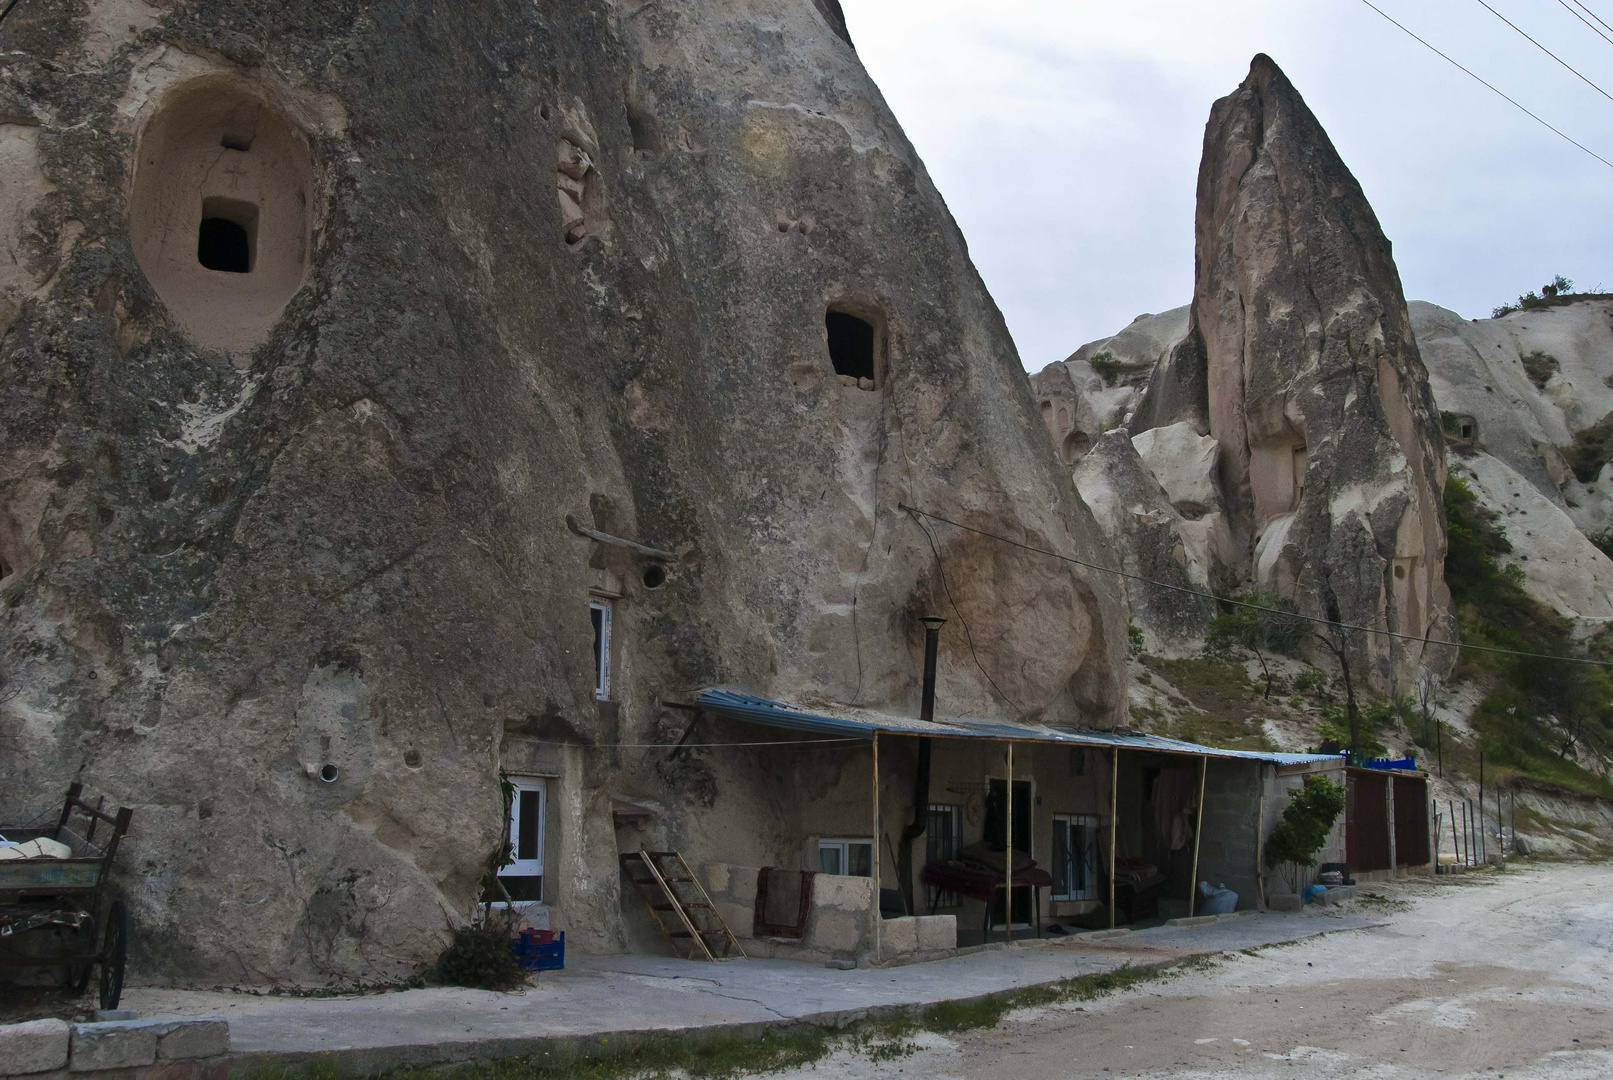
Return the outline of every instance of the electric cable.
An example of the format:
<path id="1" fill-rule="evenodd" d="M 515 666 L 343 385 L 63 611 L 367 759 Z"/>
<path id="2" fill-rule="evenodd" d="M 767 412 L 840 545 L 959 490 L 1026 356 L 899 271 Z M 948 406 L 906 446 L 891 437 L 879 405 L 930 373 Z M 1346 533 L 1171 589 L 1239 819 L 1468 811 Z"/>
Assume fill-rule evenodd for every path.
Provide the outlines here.
<path id="1" fill-rule="evenodd" d="M 1586 658 L 1532 653 L 1452 641 L 1441 641 L 1379 629 L 1264 606 L 1217 595 L 1206 591 L 1163 582 L 1086 561 L 981 530 L 905 504 L 899 504 L 899 509 L 1007 544 L 1074 564 L 1092 570 L 1225 604 L 1297 620 L 1329 626 L 1341 632 L 1358 632 L 1421 643 L 1433 647 L 1450 647 L 1525 658 L 1558 661 L 1601 667 L 1613 667 L 1613 662 Z"/>
<path id="2" fill-rule="evenodd" d="M 586 743 L 540 740 L 524 740 L 522 744 L 564 747 L 577 747 L 583 749 L 612 749 L 633 748 L 662 749 L 685 749 L 782 746 L 806 746 L 820 744 L 867 743 L 869 739 L 861 737 L 835 738 L 799 740 L 777 740 L 746 742 L 684 743 Z"/>
<path id="3" fill-rule="evenodd" d="M 1560 65 L 1610 101 L 1613 101 L 1613 96 L 1569 64 L 1559 56 L 1498 11 L 1485 0 L 1475 0 L 1482 6 L 1543 52 L 1549 56 Z"/>
<path id="4" fill-rule="evenodd" d="M 1608 23 L 1599 16 L 1580 0 L 1574 0 L 1574 4 L 1582 10 L 1603 27 L 1613 33 L 1613 26 Z"/>
<path id="5" fill-rule="evenodd" d="M 1577 11 L 1565 0 L 1558 0 L 1558 3 L 1588 27 L 1601 38 L 1613 45 L 1613 39 L 1593 22 L 1587 19 Z"/>
<path id="6" fill-rule="evenodd" d="M 3 23 L 4 20 L 18 4 L 19 0 L 9 0 L 3 10 L 0 10 L 0 23 Z"/>
<path id="7" fill-rule="evenodd" d="M 937 565 L 938 572 L 949 602 L 963 627 L 970 652 L 975 664 L 999 696 L 1024 719 L 1024 711 L 1004 693 L 979 659 L 968 622 L 958 605 L 948 583 L 939 550 L 930 531 L 914 518 L 928 541 Z M 906 511 L 910 514 L 921 513 L 903 503 L 898 503 L 898 509 Z"/>
<path id="8" fill-rule="evenodd" d="M 1473 79 L 1558 136 L 1610 168 L 1613 168 L 1613 161 L 1603 157 L 1554 126 L 1490 83 L 1419 36 L 1368 0 L 1362 0 L 1363 3 L 1410 37 Z"/>

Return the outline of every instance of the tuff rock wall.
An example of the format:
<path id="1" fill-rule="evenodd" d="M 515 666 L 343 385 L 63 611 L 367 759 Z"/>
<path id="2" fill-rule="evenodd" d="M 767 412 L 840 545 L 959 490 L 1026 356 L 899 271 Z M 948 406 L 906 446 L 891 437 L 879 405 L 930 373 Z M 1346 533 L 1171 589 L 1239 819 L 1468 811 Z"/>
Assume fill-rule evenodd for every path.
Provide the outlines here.
<path id="1" fill-rule="evenodd" d="M 776 763 L 602 745 L 676 741 L 688 718 L 660 704 L 717 683 L 787 698 L 916 710 L 922 613 L 945 614 L 940 711 L 1108 727 L 1124 718 L 1124 610 L 1113 583 L 947 526 L 930 525 L 940 560 L 898 500 L 1033 544 L 1091 556 L 1103 539 L 1045 440 L 1010 338 L 937 191 L 857 59 L 832 2 L 362 4 L 25 0 L 0 27 L 0 216 L 9 255 L 0 272 L 0 821 L 49 807 L 72 778 L 137 812 L 118 883 L 133 905 L 135 965 L 146 976 L 213 981 L 393 979 L 431 958 L 471 905 L 500 828 L 499 768 L 551 775 L 546 896 L 577 949 L 624 947 L 611 797 L 661 807 L 655 837 L 692 858 L 761 865 L 790 834 L 793 798 Z M 826 352 L 825 309 L 859 314 L 877 329 L 874 389 L 836 377 Z M 612 700 L 595 701 L 589 589 L 615 597 Z M 677 553 L 663 585 L 637 557 L 568 532 L 565 518 Z"/>
<path id="2" fill-rule="evenodd" d="M 1393 631 L 1413 640 L 1355 635 L 1350 643 L 1356 667 L 1380 693 L 1408 687 L 1420 666 L 1449 670 L 1455 650 L 1438 646 L 1455 634 L 1448 592 L 1443 582 L 1445 456 L 1440 424 L 1390 249 L 1364 194 L 1299 94 L 1270 59 L 1261 55 L 1238 90 L 1214 104 L 1207 126 L 1197 191 L 1195 293 L 1184 332 L 1174 334 L 1179 312 L 1144 317 L 1096 350 L 1110 353 L 1110 387 L 1099 407 L 1123 413 L 1130 436 L 1185 425 L 1219 444 L 1211 463 L 1219 499 L 1211 581 L 1225 591 L 1260 585 L 1290 597 L 1307 614 Z M 1036 379 L 1044 400 L 1080 380 L 1079 364 L 1095 354 L 1090 345 L 1063 364 L 1063 379 L 1047 371 Z M 1202 626 L 1180 616 L 1158 627 L 1166 638 L 1191 639 Z M 1147 379 L 1126 378 L 1147 367 Z"/>

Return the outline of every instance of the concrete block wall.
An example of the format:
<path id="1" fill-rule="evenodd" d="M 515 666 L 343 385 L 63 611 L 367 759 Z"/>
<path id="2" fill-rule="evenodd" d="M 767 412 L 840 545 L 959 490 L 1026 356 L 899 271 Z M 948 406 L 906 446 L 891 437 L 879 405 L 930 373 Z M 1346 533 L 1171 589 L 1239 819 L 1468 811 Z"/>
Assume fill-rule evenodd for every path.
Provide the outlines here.
<path id="1" fill-rule="evenodd" d="M 813 895 L 803 938 L 798 942 L 754 937 L 754 907 L 759 869 L 724 863 L 706 863 L 699 868 L 702 881 L 713 903 L 749 955 L 820 962 L 841 961 L 864 963 L 939 958 L 956 950 L 956 918 L 951 915 L 915 916 L 880 921 L 879 956 L 875 958 L 873 883 L 870 878 L 818 874 L 813 880 Z"/>
<path id="2" fill-rule="evenodd" d="M 72 1024 L 53 1019 L 0 1026 L 0 1077 L 23 1077 L 38 1080 L 228 1080 L 230 1036 L 227 1022 L 220 1018 L 138 1020 Z"/>
<path id="3" fill-rule="evenodd" d="M 1213 886 L 1224 884 L 1238 894 L 1237 910 L 1253 910 L 1259 907 L 1257 862 L 1259 843 L 1259 804 L 1265 766 L 1252 762 L 1212 758 L 1208 765 L 1205 778 L 1206 791 L 1202 832 L 1200 841 L 1198 881 L 1208 881 Z"/>

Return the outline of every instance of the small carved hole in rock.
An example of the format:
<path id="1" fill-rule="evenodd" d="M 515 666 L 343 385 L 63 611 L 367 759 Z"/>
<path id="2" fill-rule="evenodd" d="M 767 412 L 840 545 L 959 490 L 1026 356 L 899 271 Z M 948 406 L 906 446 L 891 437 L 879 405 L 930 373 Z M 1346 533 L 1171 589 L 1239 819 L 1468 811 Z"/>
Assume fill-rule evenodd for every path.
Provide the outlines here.
<path id="1" fill-rule="evenodd" d="M 857 379 L 875 380 L 875 328 L 869 322 L 848 313 L 831 309 L 826 314 L 825 321 L 830 355 L 835 373 Z"/>
<path id="2" fill-rule="evenodd" d="M 97 509 L 97 519 L 99 524 L 104 527 L 112 524 L 115 518 L 115 512 L 109 507 L 104 506 Z"/>
<path id="3" fill-rule="evenodd" d="M 221 137 L 220 144 L 224 148 L 243 153 L 251 151 L 252 136 L 236 132 L 227 132 Z"/>
<path id="4" fill-rule="evenodd" d="M 202 201 L 202 225 L 196 232 L 196 260 L 209 270 L 218 270 L 228 274 L 251 274 L 252 258 L 258 244 L 258 208 L 250 203 L 235 199 L 210 198 Z"/>
<path id="5" fill-rule="evenodd" d="M 2 557 L 0 557 L 0 581 L 4 581 L 10 578 L 14 572 L 14 568 Z"/>
<path id="6" fill-rule="evenodd" d="M 542 120 L 547 121 L 551 118 L 551 108 L 547 103 L 540 106 L 539 112 Z"/>
<path id="7" fill-rule="evenodd" d="M 1406 569 L 1404 565 L 1398 564 L 1394 568 L 1394 574 L 1397 579 L 1403 580 L 1406 576 Z"/>
<path id="8" fill-rule="evenodd" d="M 667 578 L 666 570 L 658 564 L 652 564 L 645 569 L 642 576 L 643 585 L 649 589 L 658 589 L 665 585 Z"/>
<path id="9" fill-rule="evenodd" d="M 327 762 L 320 768 L 319 777 L 324 783 L 333 783 L 338 779 L 339 775 L 338 767 L 333 763 Z"/>
<path id="10" fill-rule="evenodd" d="M 407 767 L 414 768 L 419 768 L 422 763 L 422 757 L 418 750 L 410 749 L 405 752 L 404 757 L 404 762 Z"/>

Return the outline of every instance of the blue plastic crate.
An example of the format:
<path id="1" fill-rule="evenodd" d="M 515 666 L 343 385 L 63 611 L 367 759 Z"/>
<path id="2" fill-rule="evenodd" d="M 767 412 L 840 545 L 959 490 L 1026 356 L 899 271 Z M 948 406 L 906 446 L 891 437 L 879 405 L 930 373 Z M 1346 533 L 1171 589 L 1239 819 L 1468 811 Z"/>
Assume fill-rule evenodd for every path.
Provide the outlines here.
<path id="1" fill-rule="evenodd" d="M 560 931 L 556 936 L 544 931 L 525 930 L 511 942 L 512 955 L 520 966 L 530 971 L 559 970 L 564 969 L 565 933 Z"/>

